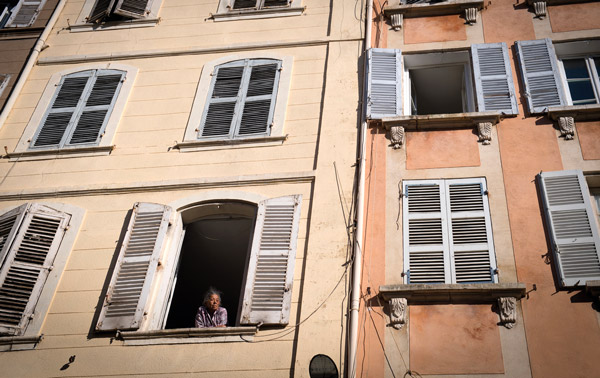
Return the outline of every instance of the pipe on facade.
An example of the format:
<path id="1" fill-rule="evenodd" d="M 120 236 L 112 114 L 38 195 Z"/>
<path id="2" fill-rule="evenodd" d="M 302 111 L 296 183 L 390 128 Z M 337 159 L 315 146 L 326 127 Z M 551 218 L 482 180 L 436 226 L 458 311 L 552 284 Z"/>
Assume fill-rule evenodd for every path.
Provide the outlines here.
<path id="1" fill-rule="evenodd" d="M 40 53 L 43 49 L 46 40 L 53 28 L 60 14 L 66 3 L 66 0 L 60 0 L 40 36 L 37 40 L 27 61 L 5 104 L 4 108 L 0 116 L 0 130 L 4 125 L 4 124 L 28 78 L 34 65 L 36 64 Z"/>
<path id="2" fill-rule="evenodd" d="M 360 294 L 362 271 L 362 250 L 364 235 L 364 210 L 365 188 L 366 146 L 367 129 L 366 108 L 367 98 L 363 95 L 362 110 L 362 119 L 360 131 L 360 137 L 359 174 L 357 196 L 356 228 L 355 233 L 352 279 L 349 338 L 348 361 L 348 378 L 356 378 L 357 366 L 358 325 L 360 302 Z M 365 53 L 371 46 L 371 38 L 372 18 L 373 0 L 368 0 L 367 4 L 366 19 L 365 42 Z M 367 76 L 367 63 L 365 54 L 363 81 Z"/>

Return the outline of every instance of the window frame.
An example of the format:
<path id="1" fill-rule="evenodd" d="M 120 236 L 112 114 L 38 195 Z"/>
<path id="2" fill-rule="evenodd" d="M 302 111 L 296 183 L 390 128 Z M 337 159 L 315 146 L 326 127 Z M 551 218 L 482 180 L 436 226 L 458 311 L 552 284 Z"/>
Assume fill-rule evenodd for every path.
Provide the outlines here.
<path id="1" fill-rule="evenodd" d="M 231 55 L 206 63 L 203 67 L 194 98 L 190 114 L 182 142 L 177 145 L 180 151 L 193 151 L 201 149 L 211 149 L 235 146 L 262 145 L 280 145 L 285 139 L 283 132 L 288 99 L 290 93 L 293 57 L 274 53 L 249 52 L 251 53 Z M 244 60 L 277 60 L 281 62 L 279 79 L 273 112 L 272 125 L 268 136 L 252 136 L 235 138 L 225 137 L 199 138 L 198 135 L 201 130 L 204 114 L 211 94 L 213 74 L 217 67 L 227 63 Z"/>
<path id="2" fill-rule="evenodd" d="M 593 54 L 578 54 L 557 56 L 560 73 L 560 76 L 566 96 L 567 106 L 589 105 L 600 105 L 600 76 L 594 60 L 600 58 L 600 52 Z M 574 59 L 584 59 L 594 93 L 596 104 L 580 104 L 574 105 L 572 98 L 568 80 L 564 66 L 564 60 L 570 60 Z"/>
<path id="3" fill-rule="evenodd" d="M 16 211 L 19 207 L 24 207 L 28 210 L 31 208 L 48 207 L 56 211 L 64 214 L 70 218 L 59 245 L 52 264 L 52 269 L 48 274 L 42 287 L 38 298 L 33 310 L 33 314 L 30 320 L 18 331 L 17 335 L 6 337 L 6 334 L 0 334 L 0 351 L 19 349 L 33 349 L 37 342 L 36 337 L 40 336 L 42 327 L 51 304 L 68 259 L 74 246 L 79 230 L 82 224 L 85 213 L 84 209 L 69 204 L 46 202 L 36 202 L 34 203 L 27 203 L 15 207 L 3 209 L 1 216 L 15 210 Z M 1 269 L 4 262 L 1 262 L 0 269 Z"/>
<path id="4" fill-rule="evenodd" d="M 113 140 L 124 109 L 134 84 L 138 68 L 127 65 L 110 63 L 105 65 L 84 65 L 54 73 L 50 78 L 22 135 L 13 153 L 9 154 L 9 158 L 15 158 L 21 160 L 26 160 L 46 158 L 50 155 L 54 158 L 61 157 L 77 156 L 99 154 L 109 154 L 113 147 Z M 115 70 L 124 72 L 124 78 L 120 89 L 104 127 L 104 134 L 96 145 L 38 148 L 32 148 L 31 146 L 37 134 L 57 92 L 57 87 L 63 78 L 69 75 L 91 70 Z"/>
<path id="5" fill-rule="evenodd" d="M 18 4 L 12 10 L 8 10 L 12 13 L 11 14 L 3 28 L 22 28 L 31 27 L 35 22 L 40 13 L 45 5 L 46 0 L 40 0 L 36 10 L 27 24 L 12 24 L 17 15 L 23 5 L 28 5 L 24 3 L 28 3 L 31 2 L 36 3 L 39 1 L 24 0 L 20 0 Z"/>
<path id="6" fill-rule="evenodd" d="M 216 13 L 211 16 L 215 22 L 226 21 L 231 21 L 247 19 L 254 19 L 280 17 L 295 16 L 301 15 L 305 9 L 302 5 L 302 0 L 289 0 L 289 4 L 290 5 L 270 8 L 255 8 L 233 9 L 234 0 L 219 0 L 219 2 Z M 263 3 L 264 0 L 256 0 L 257 4 Z"/>
<path id="7" fill-rule="evenodd" d="M 146 17 L 137 19 L 133 18 L 120 21 L 90 22 L 89 23 L 88 18 L 91 14 L 97 1 L 98 0 L 85 0 L 85 1 L 75 23 L 69 27 L 71 32 L 79 32 L 99 30 L 110 30 L 126 28 L 143 27 L 148 27 L 157 25 L 160 20 L 158 16 L 163 0 L 151 0 L 150 10 Z M 119 0 L 115 0 L 116 4 Z"/>

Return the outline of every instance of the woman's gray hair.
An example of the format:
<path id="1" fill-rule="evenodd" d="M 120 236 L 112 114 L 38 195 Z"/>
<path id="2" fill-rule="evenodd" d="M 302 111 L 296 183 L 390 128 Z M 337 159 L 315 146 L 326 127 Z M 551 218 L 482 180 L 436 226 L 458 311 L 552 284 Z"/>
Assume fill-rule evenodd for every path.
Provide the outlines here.
<path id="1" fill-rule="evenodd" d="M 213 287 L 209 287 L 209 289 L 205 292 L 202 304 L 204 304 L 203 305 L 209 301 L 211 296 L 213 295 L 217 295 L 219 298 L 220 301 L 221 299 L 221 291 L 218 290 Z"/>

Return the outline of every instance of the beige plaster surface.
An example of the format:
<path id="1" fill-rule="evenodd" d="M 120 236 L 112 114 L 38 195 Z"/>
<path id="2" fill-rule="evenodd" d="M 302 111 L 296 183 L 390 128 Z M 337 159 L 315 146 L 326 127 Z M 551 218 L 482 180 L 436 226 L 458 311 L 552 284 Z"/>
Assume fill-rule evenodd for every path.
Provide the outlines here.
<path id="1" fill-rule="evenodd" d="M 505 42 L 510 46 L 515 40 L 528 40 L 535 39 L 536 36 L 534 32 L 533 21 L 533 14 L 529 12 L 529 8 L 526 3 L 522 3 L 515 7 L 515 2 L 511 0 L 496 0 L 486 4 L 486 8 L 481 13 L 485 39 L 485 43 Z"/>
<path id="2" fill-rule="evenodd" d="M 410 365 L 411 369 L 423 375 L 428 374 L 499 374 L 504 373 L 504 368 L 500 338 L 497 324 L 498 320 L 496 313 L 491 310 L 489 305 L 433 305 L 429 306 L 410 306 Z"/>
<path id="3" fill-rule="evenodd" d="M 556 33 L 563 32 L 583 30 L 596 29 L 600 29 L 600 4 L 593 2 L 588 3 L 570 4 L 551 6 L 548 7 L 548 15 L 551 24 L 552 32 Z"/>
<path id="4" fill-rule="evenodd" d="M 404 44 L 411 44 L 463 40 L 467 40 L 467 34 L 466 30 L 469 26 L 465 24 L 464 20 L 457 15 L 447 15 L 445 16 L 427 17 L 407 18 L 403 20 L 404 40 Z"/>
<path id="5" fill-rule="evenodd" d="M 436 168 L 444 168 L 474 166 L 480 166 L 479 148 L 477 142 L 478 136 L 474 134 L 473 129 L 460 129 L 457 130 L 406 132 L 406 169 L 410 170 Z"/>
<path id="6" fill-rule="evenodd" d="M 600 160 L 600 122 L 577 122 L 576 126 L 578 137 L 582 152 L 583 158 L 585 160 Z"/>

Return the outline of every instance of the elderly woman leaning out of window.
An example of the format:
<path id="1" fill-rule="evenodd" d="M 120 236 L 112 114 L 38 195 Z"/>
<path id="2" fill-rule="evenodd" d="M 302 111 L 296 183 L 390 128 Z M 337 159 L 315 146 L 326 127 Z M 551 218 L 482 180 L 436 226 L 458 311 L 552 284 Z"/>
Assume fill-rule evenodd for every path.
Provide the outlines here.
<path id="1" fill-rule="evenodd" d="M 221 301 L 221 293 L 217 290 L 211 287 L 204 295 L 203 304 L 199 308 L 195 318 L 195 325 L 197 328 L 218 327 L 227 327 L 227 312 L 224 307 L 220 307 Z"/>

